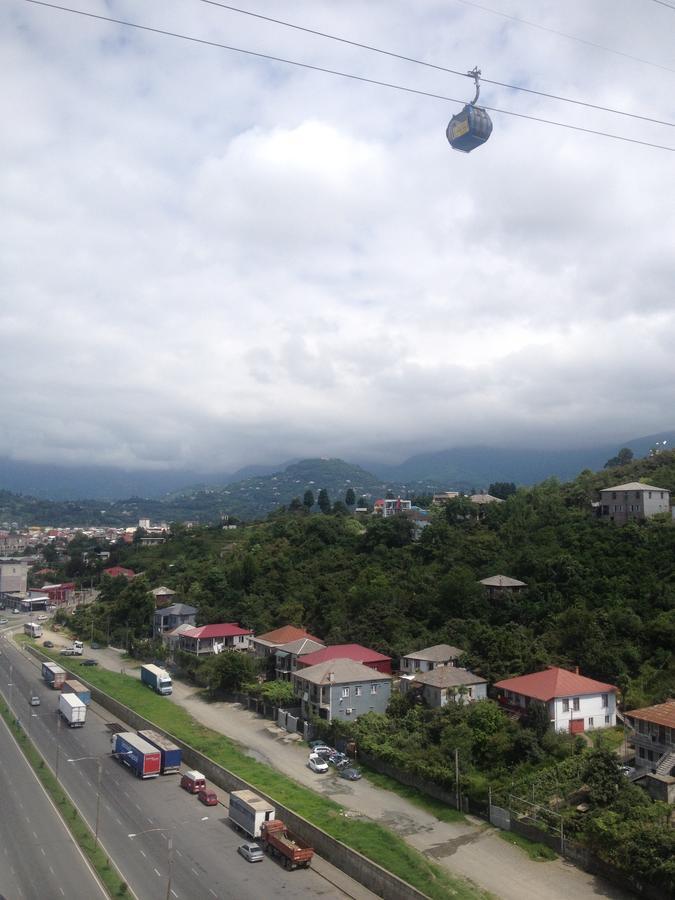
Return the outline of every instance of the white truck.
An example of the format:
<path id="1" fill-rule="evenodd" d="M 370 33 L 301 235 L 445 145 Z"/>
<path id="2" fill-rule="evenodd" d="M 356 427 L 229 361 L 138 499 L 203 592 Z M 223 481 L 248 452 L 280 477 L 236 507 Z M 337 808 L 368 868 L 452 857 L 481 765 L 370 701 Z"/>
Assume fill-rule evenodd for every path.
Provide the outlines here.
<path id="1" fill-rule="evenodd" d="M 59 712 L 64 719 L 71 728 L 84 726 L 86 718 L 87 705 L 74 693 L 65 693 L 61 692 L 59 696 L 59 702 L 58 706 Z"/>
<path id="2" fill-rule="evenodd" d="M 81 656 L 83 653 L 83 641 L 73 641 L 72 646 L 64 649 L 60 651 L 60 655 L 69 656 Z"/>
<path id="3" fill-rule="evenodd" d="M 230 792 L 228 816 L 234 827 L 241 831 L 253 840 L 261 836 L 261 827 L 264 823 L 275 819 L 275 808 L 249 789 Z"/>

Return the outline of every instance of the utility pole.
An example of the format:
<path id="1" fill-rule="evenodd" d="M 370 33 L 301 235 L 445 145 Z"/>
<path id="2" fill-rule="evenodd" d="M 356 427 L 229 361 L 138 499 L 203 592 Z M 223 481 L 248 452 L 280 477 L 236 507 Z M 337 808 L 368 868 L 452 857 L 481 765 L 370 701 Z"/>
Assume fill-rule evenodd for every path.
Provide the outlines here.
<path id="1" fill-rule="evenodd" d="M 456 805 L 458 812 L 460 809 L 460 793 L 459 770 L 459 750 L 456 748 L 454 752 L 455 754 L 455 768 L 456 790 Z"/>

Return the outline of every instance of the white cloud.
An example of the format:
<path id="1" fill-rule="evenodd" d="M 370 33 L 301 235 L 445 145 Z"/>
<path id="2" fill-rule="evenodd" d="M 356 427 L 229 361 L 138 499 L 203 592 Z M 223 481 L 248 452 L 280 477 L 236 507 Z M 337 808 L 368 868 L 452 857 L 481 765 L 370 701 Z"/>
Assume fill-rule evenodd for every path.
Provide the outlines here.
<path id="1" fill-rule="evenodd" d="M 17 3 L 3 10 L 0 49 L 6 62 L 1 113 L 7 126 L 0 158 L 0 199 L 4 210 L 1 323 L 4 383 L 0 453 L 22 458 L 123 465 L 221 467 L 314 454 L 384 455 L 484 440 L 577 442 L 582 437 L 622 438 L 667 427 L 675 395 L 672 300 L 675 230 L 672 154 L 495 114 L 491 142 L 467 157 L 449 150 L 443 130 L 457 106 Z M 462 70 L 479 63 L 487 77 L 673 120 L 672 83 L 675 74 L 455 3 L 379 3 L 281 3 L 274 15 Z M 85 3 L 86 9 L 459 98 L 471 97 L 469 81 L 193 3 L 133 2 Z M 558 4 L 511 3 L 508 12 L 674 69 L 669 11 L 637 9 L 630 1 Z M 481 98 L 487 104 L 671 145 L 673 130 L 484 85 Z"/>

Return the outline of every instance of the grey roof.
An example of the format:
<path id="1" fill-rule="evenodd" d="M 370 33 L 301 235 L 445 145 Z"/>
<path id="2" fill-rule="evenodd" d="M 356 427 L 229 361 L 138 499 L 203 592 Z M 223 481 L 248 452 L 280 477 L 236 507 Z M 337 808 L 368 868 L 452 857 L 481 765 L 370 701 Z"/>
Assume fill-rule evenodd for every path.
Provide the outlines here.
<path id="1" fill-rule="evenodd" d="M 152 590 L 151 593 L 156 596 L 159 595 L 175 595 L 176 593 L 175 591 L 165 586 L 161 586 Z"/>
<path id="2" fill-rule="evenodd" d="M 505 575 L 496 575 L 480 580 L 480 583 L 487 587 L 523 587 L 527 585 L 523 582 Z"/>
<path id="3" fill-rule="evenodd" d="M 178 637 L 183 634 L 188 633 L 193 630 L 193 626 L 187 623 L 182 623 L 171 630 L 164 633 L 164 636 Z"/>
<path id="4" fill-rule="evenodd" d="M 281 645 L 276 648 L 277 652 L 281 652 L 290 654 L 294 654 L 299 656 L 314 652 L 321 649 L 324 649 L 325 645 L 307 638 L 302 638 L 297 640 Z"/>
<path id="5" fill-rule="evenodd" d="M 632 482 L 611 487 L 601 488 L 600 491 L 605 492 L 609 491 L 613 492 L 628 491 L 639 491 L 643 490 L 652 491 L 658 491 L 669 492 L 668 489 L 662 487 L 658 487 L 638 482 Z"/>
<path id="6" fill-rule="evenodd" d="M 440 644 L 417 651 L 412 651 L 404 656 L 405 659 L 411 659 L 435 662 L 443 662 L 460 657 L 465 652 L 459 648 L 444 644 Z"/>
<path id="7" fill-rule="evenodd" d="M 182 615 L 196 615 L 197 609 L 189 605 L 181 603 L 177 603 L 170 606 L 157 610 L 154 615 L 163 617 L 173 615 L 177 616 Z"/>
<path id="8" fill-rule="evenodd" d="M 439 688 L 458 687 L 464 685 L 482 684 L 487 683 L 487 679 L 481 676 L 475 674 L 466 669 L 450 666 L 440 666 L 429 672 L 418 674 L 414 677 L 414 682 Z"/>
<path id="9" fill-rule="evenodd" d="M 350 659 L 340 658 L 327 661 L 296 671 L 293 676 L 312 683 L 325 685 L 331 683 L 339 684 L 381 680 L 379 681 L 390 680 L 391 676 L 383 673 Z"/>
<path id="10" fill-rule="evenodd" d="M 506 502 L 502 499 L 494 496 L 487 493 L 483 493 L 479 494 L 470 495 L 469 499 L 471 502 L 479 504 L 495 503 L 501 503 Z"/>

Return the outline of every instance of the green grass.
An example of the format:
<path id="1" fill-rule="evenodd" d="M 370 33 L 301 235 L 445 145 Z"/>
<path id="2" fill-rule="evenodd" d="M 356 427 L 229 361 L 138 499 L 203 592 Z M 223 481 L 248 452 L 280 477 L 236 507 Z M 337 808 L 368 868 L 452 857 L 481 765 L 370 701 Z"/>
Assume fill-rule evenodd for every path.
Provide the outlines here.
<path id="1" fill-rule="evenodd" d="M 169 733 L 180 739 L 336 838 L 436 900 L 452 897 L 458 900 L 476 900 L 490 896 L 465 880 L 451 875 L 410 846 L 390 830 L 374 822 L 349 819 L 340 805 L 300 785 L 266 765 L 250 758 L 231 740 L 197 722 L 180 706 L 155 694 L 133 677 L 94 667 L 80 667 L 77 662 L 69 659 L 66 664 L 88 681 Z M 59 655 L 38 649 L 58 659 Z"/>
<path id="2" fill-rule="evenodd" d="M 445 803 L 425 795 L 417 789 L 403 784 L 389 776 L 374 771 L 367 766 L 362 766 L 364 776 L 375 786 L 394 793 L 428 812 L 441 821 L 448 823 L 465 822 L 465 816 L 459 811 L 449 806 Z"/>
<path id="3" fill-rule="evenodd" d="M 611 750 L 616 750 L 623 744 L 624 738 L 624 730 L 620 725 L 612 728 L 594 730 L 588 733 L 594 746 L 602 745 Z"/>
<path id="4" fill-rule="evenodd" d="M 525 837 L 509 831 L 499 830 L 498 835 L 505 841 L 518 847 L 524 851 L 531 860 L 540 862 L 553 860 L 557 858 L 555 851 L 543 844 L 532 841 Z"/>
<path id="5" fill-rule="evenodd" d="M 128 897 L 128 889 L 126 884 L 108 859 L 100 845 L 96 846 L 93 833 L 46 764 L 41 755 L 20 726 L 4 701 L 0 697 L 0 714 L 9 727 L 24 755 L 57 808 L 70 832 L 97 874 L 110 897 Z"/>

